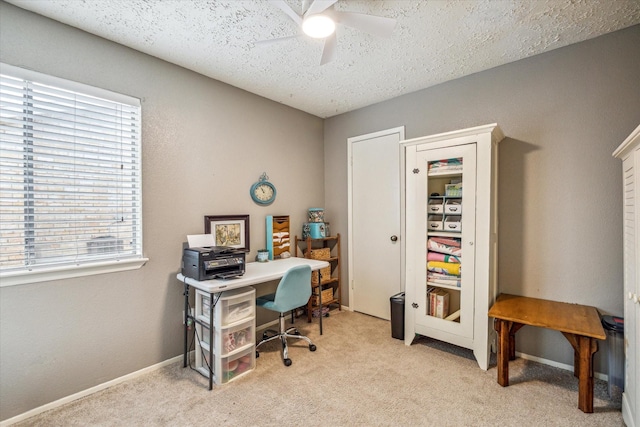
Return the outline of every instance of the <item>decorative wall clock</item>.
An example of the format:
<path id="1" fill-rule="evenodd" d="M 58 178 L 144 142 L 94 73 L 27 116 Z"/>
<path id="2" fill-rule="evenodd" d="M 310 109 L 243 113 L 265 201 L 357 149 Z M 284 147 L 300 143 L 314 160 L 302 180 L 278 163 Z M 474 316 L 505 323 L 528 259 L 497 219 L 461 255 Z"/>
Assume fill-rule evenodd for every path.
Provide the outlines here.
<path id="1" fill-rule="evenodd" d="M 260 205 L 266 206 L 272 204 L 276 197 L 276 188 L 272 183 L 268 181 L 269 179 L 265 172 L 261 175 L 260 179 L 251 186 L 250 190 L 250 194 L 254 202 Z"/>

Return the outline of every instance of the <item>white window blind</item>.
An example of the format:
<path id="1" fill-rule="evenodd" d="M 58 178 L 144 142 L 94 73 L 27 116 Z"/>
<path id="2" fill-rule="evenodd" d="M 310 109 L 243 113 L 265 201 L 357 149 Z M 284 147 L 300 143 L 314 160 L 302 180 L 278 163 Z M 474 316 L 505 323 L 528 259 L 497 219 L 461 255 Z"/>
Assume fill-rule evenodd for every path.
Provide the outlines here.
<path id="1" fill-rule="evenodd" d="M 142 257 L 141 165 L 140 102 L 136 99 L 10 66 L 1 63 L 0 84 L 0 272 L 5 273 L 72 266 Z"/>

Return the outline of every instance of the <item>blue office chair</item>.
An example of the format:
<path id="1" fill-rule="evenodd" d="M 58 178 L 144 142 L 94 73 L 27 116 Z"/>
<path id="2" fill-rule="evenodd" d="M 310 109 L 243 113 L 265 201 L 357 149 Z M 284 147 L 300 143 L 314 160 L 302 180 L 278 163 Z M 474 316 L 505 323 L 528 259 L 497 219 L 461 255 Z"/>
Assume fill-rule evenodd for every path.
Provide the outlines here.
<path id="1" fill-rule="evenodd" d="M 282 343 L 282 355 L 285 366 L 290 366 L 292 362 L 288 357 L 288 353 L 287 338 L 291 338 L 302 339 L 308 342 L 310 351 L 315 351 L 316 347 L 308 337 L 302 336 L 295 327 L 285 328 L 285 314 L 307 304 L 312 292 L 311 285 L 311 268 L 308 266 L 296 266 L 288 270 L 281 279 L 275 293 L 259 297 L 255 300 L 257 305 L 266 309 L 279 312 L 279 331 L 268 330 L 264 332 L 263 339 L 256 345 L 256 357 L 259 357 L 258 347 L 264 343 L 279 338 Z"/>

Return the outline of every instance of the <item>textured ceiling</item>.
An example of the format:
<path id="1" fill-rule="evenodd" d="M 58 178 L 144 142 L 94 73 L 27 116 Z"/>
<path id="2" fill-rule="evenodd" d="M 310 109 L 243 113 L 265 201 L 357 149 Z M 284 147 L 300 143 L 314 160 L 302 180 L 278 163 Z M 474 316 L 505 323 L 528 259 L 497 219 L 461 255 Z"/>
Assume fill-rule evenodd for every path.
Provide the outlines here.
<path id="1" fill-rule="evenodd" d="M 298 34 L 298 29 L 291 19 L 267 1 L 214 0 L 5 0 L 10 3 L 243 89 L 323 118 L 342 113 L 441 83 L 640 23 L 640 0 L 481 0 L 463 1 L 425 0 L 421 1 L 339 0 L 335 10 L 373 14 L 398 19 L 392 38 L 380 38 L 346 27 L 338 26 L 337 59 L 325 65 L 319 66 L 323 42 L 302 37 L 265 45 L 254 45 L 255 41 Z M 286 0 L 294 10 L 301 11 L 302 0 Z"/>

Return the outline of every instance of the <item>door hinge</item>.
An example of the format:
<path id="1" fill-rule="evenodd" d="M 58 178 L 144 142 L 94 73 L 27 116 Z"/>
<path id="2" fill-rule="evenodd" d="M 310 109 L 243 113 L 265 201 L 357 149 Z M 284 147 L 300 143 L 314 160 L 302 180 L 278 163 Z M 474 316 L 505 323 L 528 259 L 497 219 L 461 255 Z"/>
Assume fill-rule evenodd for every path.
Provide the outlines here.
<path id="1" fill-rule="evenodd" d="M 417 168 L 414 168 L 413 171 L 414 174 L 417 174 L 421 171 Z"/>
<path id="2" fill-rule="evenodd" d="M 411 304 L 413 308 L 417 308 L 416 309 L 420 306 L 418 304 L 414 302 L 414 303 Z"/>

